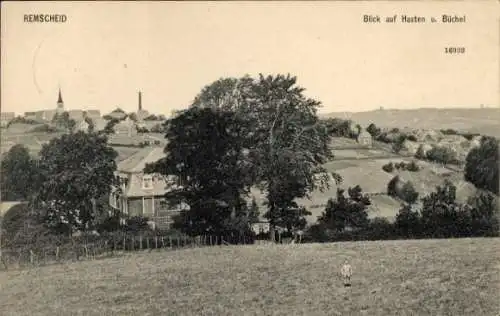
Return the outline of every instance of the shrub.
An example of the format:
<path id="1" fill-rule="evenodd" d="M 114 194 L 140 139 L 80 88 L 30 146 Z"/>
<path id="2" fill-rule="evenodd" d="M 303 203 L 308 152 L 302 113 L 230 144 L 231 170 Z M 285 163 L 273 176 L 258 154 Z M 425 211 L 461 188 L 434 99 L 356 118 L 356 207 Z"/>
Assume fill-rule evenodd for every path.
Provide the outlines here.
<path id="1" fill-rule="evenodd" d="M 397 163 L 394 165 L 397 170 L 405 170 L 406 166 L 407 165 L 403 162 L 398 162 L 400 163 Z"/>
<path id="2" fill-rule="evenodd" d="M 396 176 L 391 179 L 388 184 L 387 191 L 387 193 L 389 196 L 396 197 L 398 196 L 397 191 L 397 187 L 400 182 L 401 182 L 400 177 L 396 175 Z"/>
<path id="3" fill-rule="evenodd" d="M 139 216 L 133 216 L 135 217 L 128 218 L 125 223 L 125 231 L 132 233 L 137 233 L 151 230 L 149 225 L 148 223 L 149 219 L 145 217 Z"/>
<path id="4" fill-rule="evenodd" d="M 407 138 L 409 141 L 417 142 L 417 139 L 415 135 L 408 135 Z"/>
<path id="5" fill-rule="evenodd" d="M 394 171 L 394 166 L 392 162 L 390 162 L 390 163 L 383 165 L 382 169 L 386 172 L 390 173 Z"/>
<path id="6" fill-rule="evenodd" d="M 406 170 L 413 172 L 416 172 L 420 170 L 419 166 L 417 165 L 415 161 L 411 161 L 410 163 L 406 165 Z"/>
<path id="7" fill-rule="evenodd" d="M 14 206 L 7 211 L 4 216 L 2 222 L 2 230 L 1 241 L 2 247 L 10 249 L 23 249 L 28 247 L 33 250 L 46 248 L 48 246 L 61 243 L 62 237 L 60 234 L 54 234 L 53 231 L 41 223 L 36 216 L 36 215 L 31 212 L 31 209 L 27 203 L 23 203 Z"/>
<path id="8" fill-rule="evenodd" d="M 412 183 L 408 181 L 402 187 L 400 192 L 395 191 L 398 196 L 400 198 L 404 201 L 409 204 L 412 204 L 416 202 L 418 198 L 419 194 L 415 189 Z"/>
<path id="9" fill-rule="evenodd" d="M 392 149 L 394 153 L 399 153 L 403 148 L 403 143 L 399 142 L 395 142 L 394 144 L 393 142 Z"/>
<path id="10" fill-rule="evenodd" d="M 371 134 L 372 137 L 378 137 L 380 135 L 381 131 L 381 129 L 377 127 L 374 123 L 371 123 L 366 129 L 369 134 Z"/>
<path id="11" fill-rule="evenodd" d="M 143 134 L 145 133 L 149 133 L 149 130 L 145 127 L 136 127 L 137 133 Z"/>
<path id="12" fill-rule="evenodd" d="M 105 219 L 102 223 L 98 224 L 96 228 L 99 233 L 110 232 L 112 232 L 117 231 L 122 229 L 122 226 L 120 222 L 120 218 L 117 216 L 110 216 Z"/>
<path id="13" fill-rule="evenodd" d="M 450 148 L 442 147 L 434 147 L 426 153 L 426 158 L 430 161 L 446 164 L 451 163 L 456 163 L 457 161 L 456 153 L 452 150 Z"/>

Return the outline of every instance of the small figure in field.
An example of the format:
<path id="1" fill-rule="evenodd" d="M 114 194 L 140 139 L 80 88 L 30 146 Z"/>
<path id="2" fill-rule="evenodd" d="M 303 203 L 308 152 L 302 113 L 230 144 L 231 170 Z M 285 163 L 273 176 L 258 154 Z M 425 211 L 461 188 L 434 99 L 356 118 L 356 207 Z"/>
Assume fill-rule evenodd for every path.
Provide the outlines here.
<path id="1" fill-rule="evenodd" d="M 348 261 L 346 260 L 342 266 L 341 269 L 341 275 L 343 279 L 344 285 L 345 286 L 350 286 L 351 284 L 352 268 Z"/>

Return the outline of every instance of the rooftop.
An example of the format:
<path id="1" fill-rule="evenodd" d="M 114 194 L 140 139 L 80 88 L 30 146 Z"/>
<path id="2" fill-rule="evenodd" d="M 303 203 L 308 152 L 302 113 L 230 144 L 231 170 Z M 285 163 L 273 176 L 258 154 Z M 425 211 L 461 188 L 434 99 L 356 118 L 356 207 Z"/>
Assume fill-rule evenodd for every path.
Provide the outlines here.
<path id="1" fill-rule="evenodd" d="M 136 153 L 124 160 L 118 163 L 117 171 L 129 173 L 140 173 L 145 169 L 146 164 L 153 163 L 165 157 L 166 156 L 163 151 L 163 147 L 147 147 L 142 149 Z"/>

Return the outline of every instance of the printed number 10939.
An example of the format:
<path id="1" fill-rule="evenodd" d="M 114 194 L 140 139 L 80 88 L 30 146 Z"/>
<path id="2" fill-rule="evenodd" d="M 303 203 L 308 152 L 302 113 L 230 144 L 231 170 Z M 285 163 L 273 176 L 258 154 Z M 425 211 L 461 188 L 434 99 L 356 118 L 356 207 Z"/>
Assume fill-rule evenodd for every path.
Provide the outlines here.
<path id="1" fill-rule="evenodd" d="M 464 54 L 465 52 L 465 47 L 445 47 L 445 54 Z"/>

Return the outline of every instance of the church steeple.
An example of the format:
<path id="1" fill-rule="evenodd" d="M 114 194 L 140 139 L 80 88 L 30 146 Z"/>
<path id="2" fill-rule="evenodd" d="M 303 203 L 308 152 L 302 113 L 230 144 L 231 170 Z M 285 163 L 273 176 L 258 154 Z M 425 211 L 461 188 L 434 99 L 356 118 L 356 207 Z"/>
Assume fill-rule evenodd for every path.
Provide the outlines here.
<path id="1" fill-rule="evenodd" d="M 59 91 L 57 103 L 57 110 L 59 111 L 63 111 L 64 109 L 64 103 L 62 97 L 62 95 L 60 87 L 59 86 Z"/>

